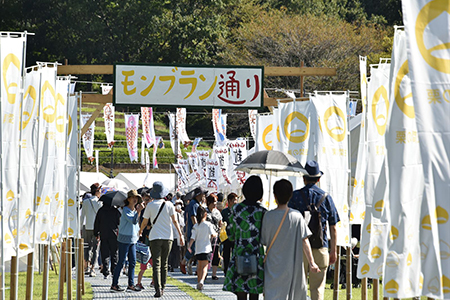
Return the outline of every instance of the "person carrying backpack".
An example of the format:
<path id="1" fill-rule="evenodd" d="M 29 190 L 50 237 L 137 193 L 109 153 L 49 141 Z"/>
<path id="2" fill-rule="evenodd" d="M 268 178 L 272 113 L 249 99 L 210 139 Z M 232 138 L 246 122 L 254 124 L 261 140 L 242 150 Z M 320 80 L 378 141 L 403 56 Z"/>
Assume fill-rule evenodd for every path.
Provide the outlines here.
<path id="1" fill-rule="evenodd" d="M 308 174 L 303 176 L 305 186 L 302 189 L 294 191 L 291 199 L 287 205 L 291 208 L 296 209 L 302 213 L 312 233 L 310 240 L 314 260 L 322 272 L 316 273 L 309 272 L 308 265 L 305 263 L 305 271 L 307 277 L 309 273 L 309 280 L 311 300 L 320 300 L 324 299 L 324 292 L 328 265 L 336 263 L 337 253 L 337 248 L 336 244 L 337 236 L 336 225 L 340 220 L 339 216 L 331 196 L 317 186 L 317 184 L 324 173 L 320 170 L 317 162 L 311 160 L 306 162 L 305 169 Z M 331 240 L 327 239 L 327 223 L 328 223 Z"/>

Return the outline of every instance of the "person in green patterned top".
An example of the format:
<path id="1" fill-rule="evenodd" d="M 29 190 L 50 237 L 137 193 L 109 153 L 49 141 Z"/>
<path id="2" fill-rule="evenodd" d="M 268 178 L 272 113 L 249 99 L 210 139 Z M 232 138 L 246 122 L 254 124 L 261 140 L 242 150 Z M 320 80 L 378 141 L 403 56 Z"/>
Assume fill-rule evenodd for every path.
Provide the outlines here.
<path id="1" fill-rule="evenodd" d="M 251 176 L 246 181 L 242 189 L 245 199 L 243 202 L 234 205 L 230 217 L 230 231 L 229 240 L 236 242 L 224 283 L 223 290 L 232 292 L 236 294 L 238 300 L 245 299 L 249 296 L 250 300 L 259 299 L 259 294 L 263 294 L 264 280 L 264 270 L 263 266 L 264 254 L 264 250 L 260 240 L 260 233 L 262 225 L 262 219 L 267 210 L 263 207 L 259 203 L 263 195 L 263 188 L 261 179 L 256 176 Z M 244 254 L 245 250 L 257 256 L 258 260 L 257 274 L 253 276 L 243 276 L 237 273 L 236 268 L 236 256 Z"/>

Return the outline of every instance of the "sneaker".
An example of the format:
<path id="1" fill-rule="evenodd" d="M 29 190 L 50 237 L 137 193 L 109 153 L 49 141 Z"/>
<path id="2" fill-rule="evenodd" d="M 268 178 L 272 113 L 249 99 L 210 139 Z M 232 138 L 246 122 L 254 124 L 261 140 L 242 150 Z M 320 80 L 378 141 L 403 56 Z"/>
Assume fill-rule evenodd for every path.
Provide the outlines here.
<path id="1" fill-rule="evenodd" d="M 123 292 L 124 290 L 124 289 L 117 285 L 115 286 L 111 286 L 110 291 L 111 292 Z"/>
<path id="2" fill-rule="evenodd" d="M 212 280 L 217 280 L 220 278 L 217 276 L 212 276 Z"/>
<path id="3" fill-rule="evenodd" d="M 202 283 L 198 283 L 197 286 L 197 290 L 203 290 L 203 288 L 204 284 Z"/>
<path id="4" fill-rule="evenodd" d="M 193 275 L 192 264 L 190 263 L 188 263 L 187 268 L 187 272 L 189 275 Z"/>
<path id="5" fill-rule="evenodd" d="M 141 290 L 144 290 L 145 289 L 143 285 L 141 284 L 143 283 L 140 283 L 136 284 L 136 286 L 137 287 Z"/>
<path id="6" fill-rule="evenodd" d="M 154 293 L 154 298 L 158 298 L 161 297 L 161 292 L 160 291 L 156 291 L 155 295 Z"/>
<path id="7" fill-rule="evenodd" d="M 186 274 L 186 265 L 182 263 L 180 265 L 180 270 L 182 274 Z"/>
<path id="8" fill-rule="evenodd" d="M 104 277 L 103 277 L 105 280 L 108 279 L 109 275 L 104 275 Z"/>
<path id="9" fill-rule="evenodd" d="M 96 277 L 96 273 L 95 273 L 94 269 L 92 269 L 89 274 L 90 277 Z"/>
<path id="10" fill-rule="evenodd" d="M 128 286 L 127 288 L 127 292 L 140 292 L 141 290 L 139 287 L 135 286 Z"/>

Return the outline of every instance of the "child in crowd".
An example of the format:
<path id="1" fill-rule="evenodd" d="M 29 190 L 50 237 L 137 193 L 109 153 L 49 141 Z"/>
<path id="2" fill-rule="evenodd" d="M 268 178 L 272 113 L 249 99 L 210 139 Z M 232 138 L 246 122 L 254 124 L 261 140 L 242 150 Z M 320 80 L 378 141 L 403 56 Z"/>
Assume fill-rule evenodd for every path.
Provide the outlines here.
<path id="1" fill-rule="evenodd" d="M 207 274 L 210 257 L 212 250 L 210 239 L 217 236 L 217 235 L 211 223 L 206 221 L 207 215 L 206 209 L 200 205 L 197 210 L 197 216 L 196 214 L 197 224 L 193 225 L 191 239 L 188 246 L 187 250 L 191 253 L 192 252 L 191 247 L 195 240 L 195 252 L 196 258 L 198 262 L 197 267 L 197 274 L 198 280 L 197 289 L 202 290 L 204 285 L 204 281 Z"/>

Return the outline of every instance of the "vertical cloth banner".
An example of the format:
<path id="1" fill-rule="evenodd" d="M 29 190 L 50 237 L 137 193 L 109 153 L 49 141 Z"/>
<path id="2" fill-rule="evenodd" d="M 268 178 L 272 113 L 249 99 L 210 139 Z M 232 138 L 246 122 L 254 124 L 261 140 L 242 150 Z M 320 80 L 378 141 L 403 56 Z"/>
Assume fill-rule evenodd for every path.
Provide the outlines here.
<path id="1" fill-rule="evenodd" d="M 41 100 L 39 112 L 40 119 L 39 122 L 39 128 L 38 163 L 36 209 L 35 232 L 35 241 L 39 244 L 49 244 L 51 236 L 51 228 L 53 221 L 51 218 L 51 203 L 54 198 L 53 189 L 53 173 L 55 169 L 55 164 L 57 159 L 56 152 L 56 146 L 55 139 L 49 138 L 55 135 L 56 129 L 56 118 L 57 110 L 55 106 L 57 102 L 56 97 L 56 67 L 43 66 L 40 70 L 41 72 Z"/>
<path id="2" fill-rule="evenodd" d="M 391 62 L 391 81 L 389 90 L 392 107 L 386 130 L 385 139 L 386 143 L 389 185 L 390 229 L 383 282 L 385 295 L 394 298 L 412 298 L 421 295 L 420 281 L 421 267 L 420 234 L 420 217 L 424 186 L 424 182 L 417 129 L 411 90 L 406 49 L 406 35 L 404 31 L 396 29 L 394 39 L 393 52 Z"/>
<path id="3" fill-rule="evenodd" d="M 195 139 L 192 146 L 192 151 L 193 153 L 197 152 L 197 148 L 199 144 L 202 139 L 202 138 L 197 137 L 196 139 L 195 137 Z"/>
<path id="4" fill-rule="evenodd" d="M 258 114 L 256 117 L 256 123 L 255 146 L 255 151 L 272 150 L 273 146 L 273 142 L 276 138 L 276 117 L 272 114 Z"/>
<path id="5" fill-rule="evenodd" d="M 320 187 L 332 196 L 341 221 L 336 226 L 338 239 L 336 240 L 338 246 L 349 246 L 350 239 L 349 234 L 349 223 L 348 214 L 349 210 L 348 203 L 348 187 L 349 183 L 348 178 L 349 174 L 348 155 L 348 128 L 346 111 L 348 94 L 330 94 L 324 95 L 320 94 L 316 94 L 312 101 L 317 113 L 320 130 L 317 134 L 317 159 L 322 170 L 326 170 L 320 181 Z"/>
<path id="6" fill-rule="evenodd" d="M 70 80 L 66 77 L 56 79 L 56 93 L 55 116 L 55 131 L 53 132 L 55 147 L 55 156 L 56 160 L 52 174 L 53 178 L 53 190 L 51 196 L 51 211 L 50 215 L 51 221 L 51 229 L 52 243 L 60 242 L 63 229 L 67 202 L 66 195 L 67 180 L 66 175 L 66 163 L 67 121 L 67 109 L 68 91 Z"/>
<path id="7" fill-rule="evenodd" d="M 162 138 L 160 137 L 156 137 L 156 141 L 154 145 L 153 146 L 153 169 L 158 169 L 158 164 L 156 154 L 157 154 L 157 150 L 159 146 L 159 145 L 162 141 Z"/>
<path id="8" fill-rule="evenodd" d="M 231 186 L 231 179 L 229 175 L 229 156 L 228 147 L 224 146 L 225 147 L 214 147 L 213 151 L 214 157 L 219 163 L 219 165 L 222 177 L 223 180 L 221 180 L 220 179 L 219 190 L 225 190 L 227 186 Z M 222 183 L 223 182 L 223 187 L 222 185 L 221 187 Z"/>
<path id="9" fill-rule="evenodd" d="M 367 154 L 366 141 L 366 113 L 367 91 L 367 57 L 360 57 L 360 86 L 361 90 L 362 114 L 360 126 L 360 130 L 359 143 L 355 176 L 353 183 L 353 189 L 350 216 L 350 224 L 362 224 L 364 219 L 365 211 L 364 186 L 367 160 L 366 159 Z"/>
<path id="10" fill-rule="evenodd" d="M 142 125 L 143 135 L 143 139 L 147 148 L 149 148 L 154 144 L 156 143 L 156 139 L 154 127 L 153 111 L 151 107 L 141 107 L 141 115 Z"/>
<path id="11" fill-rule="evenodd" d="M 178 126 L 176 123 L 176 118 L 175 114 L 170 114 L 168 115 L 169 119 L 169 129 L 170 141 L 173 152 L 177 159 L 182 159 L 182 153 L 180 147 L 180 141 L 177 128 Z"/>
<path id="12" fill-rule="evenodd" d="M 19 188 L 18 184 L 19 168 L 19 138 L 21 126 L 20 106 L 22 102 L 20 88 L 23 87 L 22 81 L 23 57 L 24 48 L 27 36 L 15 37 L 9 36 L 0 36 L 0 55 L 1 77 L 0 89 L 1 95 L 1 121 L 0 125 L 2 141 L 1 139 L 2 166 L 1 173 L 2 184 L 0 188 L 2 195 L 2 219 L 4 232 L 1 232 L 2 244 L 4 257 L 2 257 L 2 261 L 9 259 L 10 255 L 15 255 L 14 249 L 18 235 L 18 209 L 19 203 L 18 196 Z"/>
<path id="13" fill-rule="evenodd" d="M 190 170 L 189 161 L 186 159 L 178 159 L 178 165 L 182 167 L 183 168 L 186 175 L 189 176 L 190 172 L 191 174 Z"/>
<path id="14" fill-rule="evenodd" d="M 253 140 L 256 140 L 256 119 L 258 112 L 257 110 L 248 110 L 249 122 L 250 132 L 253 138 Z"/>
<path id="15" fill-rule="evenodd" d="M 186 108 L 177 108 L 176 113 L 176 127 L 179 140 L 183 143 L 184 147 L 186 148 L 191 142 L 187 134 L 186 127 Z"/>
<path id="16" fill-rule="evenodd" d="M 226 132 L 227 120 L 226 122 L 227 115 L 223 114 L 221 109 L 212 109 L 212 121 L 215 140 L 217 146 L 225 146 L 227 141 Z"/>
<path id="17" fill-rule="evenodd" d="M 211 159 L 211 158 L 207 160 L 207 188 L 212 191 L 217 193 L 218 192 L 219 176 L 220 171 L 219 162 L 215 159 Z"/>
<path id="18" fill-rule="evenodd" d="M 105 131 L 108 147 L 109 149 L 113 146 L 115 142 L 114 138 L 115 128 L 115 110 L 114 106 L 110 103 L 106 103 L 104 107 L 104 119 Z"/>
<path id="19" fill-rule="evenodd" d="M 360 243 L 362 252 L 358 262 L 358 271 L 357 276 L 360 278 L 378 278 L 383 275 L 387 244 L 387 236 L 390 230 L 387 218 L 388 214 L 388 202 L 385 201 L 388 186 L 386 164 L 385 132 L 390 109 L 390 105 L 388 95 L 389 84 L 390 64 L 384 63 L 378 65 L 378 68 L 371 67 L 371 76 L 368 85 L 367 148 L 367 161 L 365 185 L 365 197 L 366 207 L 364 221 L 361 231 L 362 238 Z"/>
<path id="20" fill-rule="evenodd" d="M 67 170 L 68 200 L 67 204 L 68 208 L 68 216 L 66 221 L 67 235 L 70 237 L 76 237 L 82 228 L 78 222 L 79 205 L 78 196 L 78 178 L 77 180 L 78 164 L 77 157 L 79 146 L 78 147 L 77 101 L 77 96 L 69 96 L 68 103 L 68 118 L 69 120 L 67 137 L 68 139 L 67 148 Z"/>
<path id="21" fill-rule="evenodd" d="M 207 160 L 207 158 L 208 160 L 210 155 L 208 150 L 199 150 L 197 151 L 198 155 L 199 167 L 201 170 L 200 172 L 205 179 L 206 177 Z"/>
<path id="22" fill-rule="evenodd" d="M 138 161 L 138 131 L 139 115 L 137 114 L 125 114 L 125 126 L 127 142 L 127 146 L 131 162 L 136 161 Z"/>
<path id="23" fill-rule="evenodd" d="M 450 203 L 449 199 L 450 191 L 449 179 L 450 172 L 450 59 L 448 25 L 450 21 L 448 0 L 419 0 L 414 2 L 402 1 L 403 17 L 407 39 L 407 54 L 416 122 L 424 174 L 425 196 L 426 200 L 425 207 L 428 213 L 421 216 L 421 238 L 430 237 L 426 244 L 424 239 L 421 243 L 421 249 L 423 284 L 422 295 L 433 298 L 450 299 L 450 238 L 449 221 Z M 402 111 L 412 111 L 407 105 L 401 104 Z"/>
<path id="24" fill-rule="evenodd" d="M 228 141 L 227 145 L 230 151 L 230 155 L 233 167 L 233 169 L 243 161 L 247 156 L 247 143 L 245 139 L 241 138 L 239 139 L 234 140 L 236 141 Z M 246 180 L 246 173 L 242 171 L 233 171 L 235 172 L 237 181 L 241 187 L 242 187 Z"/>
<path id="25" fill-rule="evenodd" d="M 90 126 L 85 133 L 82 138 L 83 140 L 83 144 L 86 155 L 91 163 L 94 159 L 93 149 L 94 147 L 94 140 L 95 120 Z M 81 117 L 81 128 L 85 127 L 84 126 L 90 118 L 92 114 L 82 114 Z"/>
<path id="26" fill-rule="evenodd" d="M 23 256 L 33 248 L 34 208 L 36 173 L 36 161 L 37 147 L 36 143 L 37 139 L 37 109 L 39 105 L 39 100 L 40 72 L 37 70 L 33 70 L 26 74 L 25 79 L 22 120 L 22 147 L 20 191 L 20 198 L 19 227 L 19 256 Z"/>

